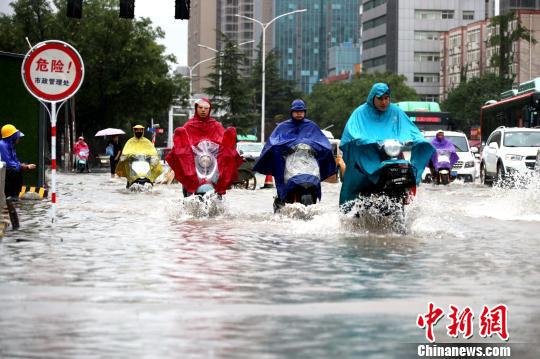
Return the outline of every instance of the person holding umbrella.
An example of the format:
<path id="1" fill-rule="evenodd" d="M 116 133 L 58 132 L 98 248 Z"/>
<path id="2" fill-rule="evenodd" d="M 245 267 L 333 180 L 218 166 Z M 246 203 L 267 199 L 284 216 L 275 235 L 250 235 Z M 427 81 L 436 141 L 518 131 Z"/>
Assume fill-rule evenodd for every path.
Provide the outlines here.
<path id="1" fill-rule="evenodd" d="M 109 155 L 110 163 L 110 169 L 111 177 L 115 177 L 115 173 L 117 164 L 122 153 L 122 147 L 119 142 L 119 135 L 114 135 L 109 141 L 108 145 L 106 149 L 106 154 Z"/>
<path id="2" fill-rule="evenodd" d="M 123 130 L 114 128 L 108 128 L 98 131 L 95 135 L 96 137 L 101 136 L 111 136 L 111 137 L 106 148 L 105 154 L 109 156 L 110 167 L 111 177 L 115 177 L 115 173 L 118 162 L 122 153 L 122 147 L 119 140 L 119 135 L 126 133 Z"/>

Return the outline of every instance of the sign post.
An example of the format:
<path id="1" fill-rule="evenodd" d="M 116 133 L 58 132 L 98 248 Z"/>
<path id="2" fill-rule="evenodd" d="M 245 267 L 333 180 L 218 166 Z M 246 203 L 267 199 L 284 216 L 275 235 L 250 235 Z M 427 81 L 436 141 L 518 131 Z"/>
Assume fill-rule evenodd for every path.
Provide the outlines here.
<path id="1" fill-rule="evenodd" d="M 34 45 L 26 55 L 21 68 L 21 73 L 23 82 L 28 91 L 42 103 L 49 113 L 51 124 L 51 163 L 52 175 L 51 182 L 52 222 L 56 221 L 56 125 L 58 112 L 63 104 L 79 90 L 84 78 L 84 65 L 80 54 L 70 45 L 64 42 L 56 40 L 49 40 Z M 47 104 L 50 103 L 50 110 Z"/>

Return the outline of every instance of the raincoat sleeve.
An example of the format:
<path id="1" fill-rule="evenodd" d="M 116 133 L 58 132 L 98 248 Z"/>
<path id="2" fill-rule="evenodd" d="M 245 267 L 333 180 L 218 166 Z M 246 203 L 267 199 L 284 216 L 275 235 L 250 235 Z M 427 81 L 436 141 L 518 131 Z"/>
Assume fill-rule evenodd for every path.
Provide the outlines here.
<path id="1" fill-rule="evenodd" d="M 175 128 L 173 143 L 173 147 L 170 153 L 167 155 L 166 160 L 174 172 L 176 180 L 181 183 L 185 190 L 192 193 L 195 192 L 198 186 L 198 178 L 196 172 L 193 152 L 187 131 L 184 127 Z"/>
<path id="2" fill-rule="evenodd" d="M 238 169 L 243 162 L 241 157 L 236 149 L 236 137 L 237 133 L 235 128 L 230 127 L 225 130 L 218 154 L 218 166 L 220 175 L 218 181 L 215 186 L 216 193 L 220 194 L 224 194 L 226 191 L 238 177 Z"/>

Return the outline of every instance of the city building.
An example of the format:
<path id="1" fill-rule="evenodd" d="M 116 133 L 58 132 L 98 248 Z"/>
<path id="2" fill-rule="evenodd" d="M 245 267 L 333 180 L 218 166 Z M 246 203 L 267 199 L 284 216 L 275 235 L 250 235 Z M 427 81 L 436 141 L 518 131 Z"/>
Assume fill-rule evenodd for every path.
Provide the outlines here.
<path id="1" fill-rule="evenodd" d="M 360 49 L 360 44 L 344 43 L 342 45 L 330 47 L 328 50 L 328 54 L 327 75 L 331 76 L 339 74 L 346 72 L 354 72 L 356 68 L 360 63 L 361 56 Z"/>
<path id="2" fill-rule="evenodd" d="M 246 44 L 239 47 L 249 60 L 247 65 L 240 69 L 247 75 L 258 55 L 258 48 L 262 34 L 261 26 L 249 20 L 236 16 L 238 14 L 250 17 L 263 22 L 269 21 L 273 15 L 273 2 L 256 0 L 191 0 L 190 19 L 188 25 L 188 66 L 192 67 L 202 61 L 216 56 L 215 52 L 198 45 L 203 45 L 218 50 L 222 49 L 221 33 L 223 33 L 238 44 L 253 40 L 253 43 Z M 203 63 L 193 69 L 192 74 L 193 93 L 201 93 L 209 86 L 208 75 L 212 72 L 215 65 L 215 59 Z M 266 51 L 272 48 L 272 36 L 267 32 Z"/>
<path id="3" fill-rule="evenodd" d="M 540 0 L 499 0 L 499 6 L 500 14 L 504 14 L 511 11 L 520 10 L 540 10 Z"/>
<path id="4" fill-rule="evenodd" d="M 484 20 L 450 30 L 442 34 L 440 42 L 441 53 L 440 74 L 440 98 L 445 98 L 448 93 L 462 82 L 479 76 L 487 72 L 497 73 L 498 69 L 491 66 L 491 57 L 498 52 L 498 48 L 489 46 L 488 40 L 496 33 L 496 28 L 490 25 L 490 20 Z M 533 44 L 525 40 L 520 40 L 512 45 L 512 50 L 511 54 L 513 62 L 510 68 L 514 77 L 514 83 L 518 84 L 540 76 L 540 43 Z M 540 34 L 540 10 L 515 10 L 523 26 L 531 30 L 531 35 Z"/>
<path id="5" fill-rule="evenodd" d="M 274 38 L 275 50 L 278 55 L 278 63 L 281 78 L 294 81 L 303 92 L 310 93 L 313 86 L 328 75 L 330 71 L 338 72 L 342 69 L 352 71 L 353 62 L 360 60 L 360 0 L 274 0 L 274 17 L 298 9 L 307 9 L 305 13 L 294 14 L 278 20 L 274 25 Z M 333 65 L 329 65 L 331 55 L 333 60 Z"/>
<path id="6" fill-rule="evenodd" d="M 486 6 L 490 3 L 483 0 L 363 0 L 361 18 L 362 26 L 362 70 L 367 73 L 388 71 L 404 75 L 407 79 L 407 85 L 415 89 L 422 100 L 439 101 L 440 40 L 442 33 L 451 29 L 484 19 L 487 12 Z"/>

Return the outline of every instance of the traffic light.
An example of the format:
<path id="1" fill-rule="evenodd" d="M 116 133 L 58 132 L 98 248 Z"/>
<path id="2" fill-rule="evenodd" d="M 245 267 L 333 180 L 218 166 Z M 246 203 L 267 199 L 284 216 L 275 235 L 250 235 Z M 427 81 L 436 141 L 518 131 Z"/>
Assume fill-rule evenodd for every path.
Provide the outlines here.
<path id="1" fill-rule="evenodd" d="M 68 0 L 67 5 L 67 17 L 74 18 L 79 18 L 79 20 L 82 16 L 82 0 Z"/>
<path id="2" fill-rule="evenodd" d="M 118 15 L 122 18 L 131 19 L 135 18 L 134 17 L 135 0 L 120 0 L 120 15 Z"/>
<path id="3" fill-rule="evenodd" d="M 188 20 L 190 16 L 190 0 L 175 0 L 175 19 L 177 19 Z"/>

